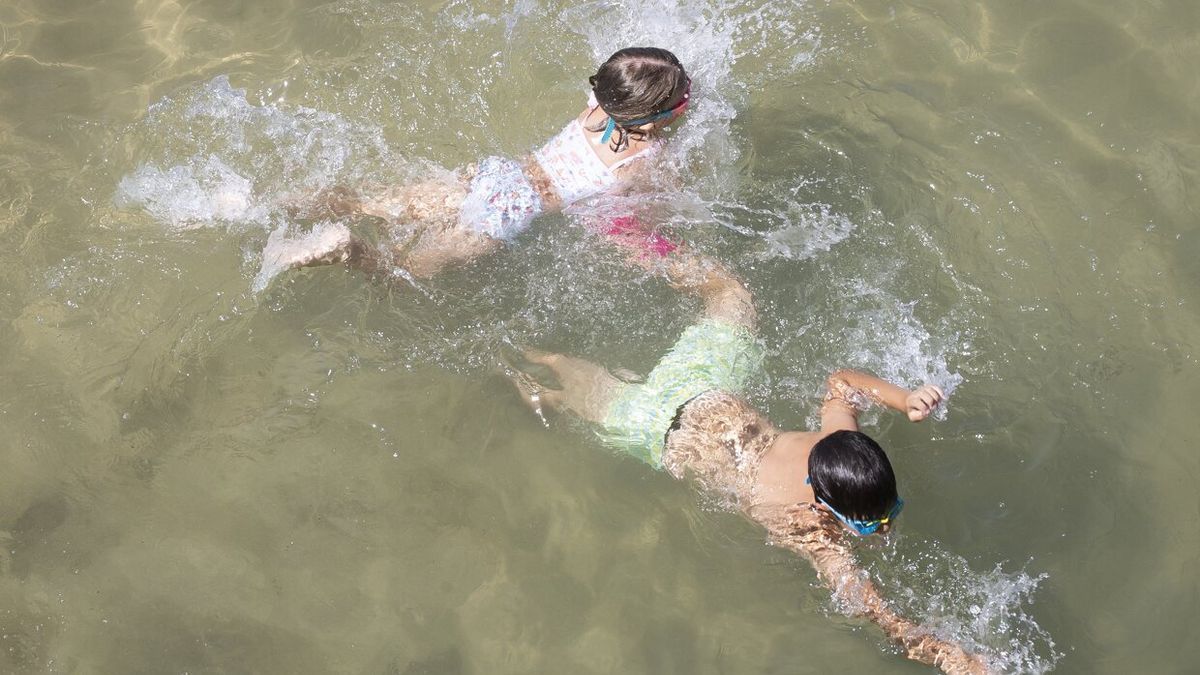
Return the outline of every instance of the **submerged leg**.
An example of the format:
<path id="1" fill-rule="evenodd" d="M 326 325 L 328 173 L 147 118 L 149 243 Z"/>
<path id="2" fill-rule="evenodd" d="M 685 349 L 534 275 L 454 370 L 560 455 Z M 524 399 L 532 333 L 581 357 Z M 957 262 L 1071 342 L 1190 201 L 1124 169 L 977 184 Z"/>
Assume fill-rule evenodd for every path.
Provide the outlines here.
<path id="1" fill-rule="evenodd" d="M 283 207 L 290 218 L 309 220 L 332 220 L 362 215 L 362 200 L 358 192 L 348 187 L 339 185 L 323 189 L 300 198 L 286 200 Z"/>
<path id="2" fill-rule="evenodd" d="M 421 279 L 431 277 L 449 267 L 466 263 L 474 259 L 499 250 L 504 245 L 501 241 L 485 235 L 468 231 L 457 223 L 434 225 L 425 228 L 410 246 L 397 246 L 397 264 L 405 268 L 413 277 Z"/>
<path id="3" fill-rule="evenodd" d="M 598 423 L 603 422 L 616 395 L 627 385 L 615 377 L 604 367 L 584 359 L 536 350 L 526 350 L 523 355 L 529 362 L 544 366 L 550 370 L 559 381 L 561 388 L 533 391 L 539 397 L 537 403 L 545 407 L 568 410 L 586 420 Z M 521 384 L 514 382 L 522 392 Z"/>
<path id="4" fill-rule="evenodd" d="M 340 184 L 286 198 L 281 205 L 290 218 L 308 220 L 334 220 L 366 216 L 373 216 L 388 222 L 405 221 L 409 222 L 442 219 L 457 214 L 459 206 L 466 194 L 466 185 L 456 176 L 450 175 L 410 184 L 388 186 L 374 185 L 355 189 Z"/>
<path id="5" fill-rule="evenodd" d="M 416 278 L 429 278 L 451 266 L 462 264 L 500 249 L 503 244 L 500 240 L 472 230 L 463 224 L 460 214 L 462 204 L 468 193 L 468 185 L 460 178 L 445 178 L 412 185 L 392 187 L 361 202 L 362 213 L 383 219 L 388 236 L 393 238 L 396 262 Z M 412 235 L 415 225 L 419 233 Z"/>
<path id="6" fill-rule="evenodd" d="M 561 404 L 559 391 L 546 389 L 531 376 L 527 373 L 504 366 L 502 373 L 515 388 L 521 399 L 539 419 L 544 426 L 549 427 L 549 423 L 545 415 L 544 407 L 555 408 Z"/>
<path id="7" fill-rule="evenodd" d="M 357 208 L 363 214 L 380 218 L 387 222 L 422 222 L 457 221 L 460 206 L 467 195 L 467 184 L 456 176 L 447 176 L 442 178 L 385 188 L 360 199 Z"/>
<path id="8" fill-rule="evenodd" d="M 362 194 L 343 186 L 329 188 L 286 206 L 291 217 L 332 221 L 317 224 L 309 234 L 290 238 L 285 231 L 273 232 L 263 256 L 263 268 L 254 287 L 260 290 L 274 276 L 286 269 L 327 264 L 345 263 L 373 273 L 388 271 L 398 266 L 417 279 L 429 278 L 449 267 L 465 263 L 503 247 L 501 240 L 464 225 L 461 210 L 468 193 L 473 169 L 469 169 L 462 175 L 449 175 L 419 183 L 366 191 Z M 348 229 L 335 219 L 355 216 L 377 217 L 382 236 L 389 242 L 378 249 L 351 236 Z"/>

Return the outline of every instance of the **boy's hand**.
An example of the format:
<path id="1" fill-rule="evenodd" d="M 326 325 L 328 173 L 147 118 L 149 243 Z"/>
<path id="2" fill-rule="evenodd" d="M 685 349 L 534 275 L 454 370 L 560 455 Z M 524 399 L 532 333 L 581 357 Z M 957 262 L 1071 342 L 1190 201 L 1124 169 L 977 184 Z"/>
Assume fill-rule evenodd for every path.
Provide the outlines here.
<path id="1" fill-rule="evenodd" d="M 926 384 L 921 386 L 907 396 L 906 401 L 906 410 L 908 418 L 914 422 L 922 421 L 941 403 L 945 396 L 942 390 L 938 386 Z"/>
<path id="2" fill-rule="evenodd" d="M 991 675 L 997 671 L 993 670 L 987 660 L 980 655 L 968 652 L 958 645 L 953 643 L 940 642 L 940 652 L 933 658 L 934 664 L 942 671 L 948 675 Z"/>
<path id="3" fill-rule="evenodd" d="M 968 654 L 964 652 L 957 658 L 947 659 L 939 664 L 939 668 L 945 673 L 952 675 L 990 675 L 996 672 L 989 668 L 987 662 L 977 655 Z"/>

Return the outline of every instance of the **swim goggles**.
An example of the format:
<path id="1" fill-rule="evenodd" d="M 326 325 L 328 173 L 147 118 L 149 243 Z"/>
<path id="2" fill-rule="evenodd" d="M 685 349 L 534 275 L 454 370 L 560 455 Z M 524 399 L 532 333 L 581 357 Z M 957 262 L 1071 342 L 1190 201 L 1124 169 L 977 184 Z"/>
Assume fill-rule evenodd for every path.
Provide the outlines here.
<path id="1" fill-rule="evenodd" d="M 682 113 L 689 106 L 692 80 L 688 78 L 684 94 L 680 102 L 668 109 L 658 112 L 646 117 L 622 123 L 622 127 L 630 128 L 668 118 L 674 115 Z M 611 114 L 606 124 L 604 133 L 600 140 L 601 145 L 608 142 L 617 125 Z"/>
<path id="2" fill-rule="evenodd" d="M 860 536 L 867 536 L 876 532 L 882 525 L 887 524 L 900 513 L 904 505 L 903 499 L 898 497 L 896 503 L 884 518 L 871 520 L 862 520 L 849 518 L 840 513 L 830 505 L 817 497 L 817 501 L 828 509 L 843 523 Z M 806 478 L 805 483 L 811 485 L 811 478 Z"/>

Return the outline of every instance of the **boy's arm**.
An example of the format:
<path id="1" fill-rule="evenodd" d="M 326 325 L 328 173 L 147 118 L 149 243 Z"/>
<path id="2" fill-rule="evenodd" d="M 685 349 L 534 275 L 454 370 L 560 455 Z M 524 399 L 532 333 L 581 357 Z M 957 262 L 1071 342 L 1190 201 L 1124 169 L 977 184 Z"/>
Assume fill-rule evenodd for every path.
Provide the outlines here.
<path id="1" fill-rule="evenodd" d="M 797 505 L 788 509 L 788 521 L 794 525 L 779 532 L 779 527 L 769 527 L 772 544 L 788 549 L 808 560 L 813 566 L 822 582 L 831 589 L 850 615 L 865 617 L 879 626 L 888 638 L 903 648 L 906 658 L 937 667 L 949 674 L 982 674 L 990 672 L 980 656 L 969 653 L 957 644 L 939 638 L 921 626 L 895 613 L 888 605 L 866 572 L 858 566 L 849 549 L 839 538 L 829 535 L 809 507 Z"/>
<path id="2" fill-rule="evenodd" d="M 944 398 L 944 394 L 940 388 L 933 385 L 923 385 L 911 391 L 864 372 L 846 369 L 840 369 L 831 374 L 827 380 L 827 391 L 821 411 L 821 432 L 827 434 L 839 430 L 857 430 L 857 414 L 872 402 L 884 405 L 894 410 L 905 413 L 911 421 L 917 422 L 926 418 Z"/>

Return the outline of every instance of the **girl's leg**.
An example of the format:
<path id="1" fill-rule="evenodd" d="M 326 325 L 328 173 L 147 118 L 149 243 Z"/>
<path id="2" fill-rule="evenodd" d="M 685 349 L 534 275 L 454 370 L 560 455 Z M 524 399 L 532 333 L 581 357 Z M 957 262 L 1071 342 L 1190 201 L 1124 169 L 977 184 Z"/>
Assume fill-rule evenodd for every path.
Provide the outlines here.
<path id="1" fill-rule="evenodd" d="M 345 186 L 333 186 L 307 195 L 288 199 L 281 205 L 291 219 L 317 221 L 308 232 L 297 232 L 292 227 L 281 227 L 270 233 L 262 257 L 262 267 L 254 287 L 262 289 L 270 278 L 288 269 L 344 263 L 371 269 L 381 266 L 378 254 L 369 245 L 355 237 L 339 219 L 361 215 L 361 200 L 357 192 Z"/>
<path id="2" fill-rule="evenodd" d="M 459 208 L 467 193 L 467 184 L 456 176 L 446 176 L 441 178 L 417 183 L 390 187 L 363 197 L 359 200 L 358 209 L 363 214 L 377 217 L 387 222 L 416 222 L 457 220 Z"/>
<path id="3" fill-rule="evenodd" d="M 469 231 L 456 222 L 435 224 L 424 228 L 410 245 L 396 247 L 396 264 L 404 268 L 414 277 L 420 279 L 432 277 L 448 267 L 461 264 L 498 250 L 502 247 L 502 242 L 489 236 Z"/>
<path id="4" fill-rule="evenodd" d="M 403 268 L 415 278 L 429 278 L 448 267 L 491 253 L 502 247 L 502 241 L 464 227 L 460 221 L 460 207 L 468 192 L 468 183 L 472 170 L 468 169 L 466 178 L 455 175 L 415 184 L 390 187 L 365 196 L 341 185 L 326 189 L 303 202 L 288 207 L 291 216 L 317 220 L 334 220 L 350 216 L 372 216 L 381 220 L 386 244 L 379 249 L 352 237 L 345 226 L 334 222 L 316 226 L 313 231 L 298 238 L 288 239 L 281 233 L 274 245 L 270 241 L 264 255 L 264 268 L 271 268 L 272 275 L 283 269 L 329 264 L 344 263 L 375 273 L 389 270 L 395 266 Z"/>
<path id="5" fill-rule="evenodd" d="M 263 250 L 260 269 L 252 284 L 252 289 L 256 292 L 264 290 L 274 277 L 287 270 L 307 266 L 334 264 L 351 260 L 362 245 L 353 238 L 348 228 L 340 224 L 325 222 L 314 226 L 312 230 L 299 236 L 290 236 L 288 227 L 280 227 L 271 233 Z"/>
<path id="6" fill-rule="evenodd" d="M 336 185 L 307 195 L 303 197 L 286 200 L 283 205 L 286 212 L 292 218 L 308 220 L 334 220 L 362 214 L 360 194 L 347 186 Z"/>
<path id="7" fill-rule="evenodd" d="M 415 278 L 428 278 L 451 266 L 464 263 L 500 249 L 503 242 L 464 227 L 460 221 L 460 208 L 468 193 L 468 182 L 458 176 L 391 188 L 361 202 L 361 213 L 382 218 L 394 243 L 396 264 L 405 269 Z"/>

